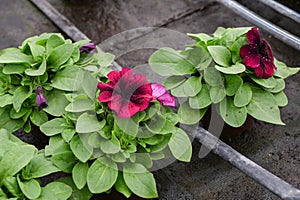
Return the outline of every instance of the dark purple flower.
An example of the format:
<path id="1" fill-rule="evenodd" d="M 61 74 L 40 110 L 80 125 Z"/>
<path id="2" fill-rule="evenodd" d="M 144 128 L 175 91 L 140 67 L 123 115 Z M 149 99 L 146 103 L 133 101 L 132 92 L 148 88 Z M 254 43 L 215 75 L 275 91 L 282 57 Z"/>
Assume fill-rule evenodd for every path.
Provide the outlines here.
<path id="1" fill-rule="evenodd" d="M 162 105 L 172 107 L 172 108 L 176 107 L 175 98 L 169 94 L 169 93 L 163 85 L 159 84 L 151 84 L 152 90 L 152 96 L 156 99 L 154 100 L 158 100 Z"/>
<path id="2" fill-rule="evenodd" d="M 97 53 L 97 49 L 95 44 L 91 42 L 86 44 L 85 44 L 80 47 L 80 53 L 84 53 L 83 52 L 90 54 L 95 53 Z"/>
<path id="3" fill-rule="evenodd" d="M 42 110 L 44 108 L 48 106 L 48 104 L 46 98 L 44 96 L 43 90 L 42 86 L 38 85 L 36 88 L 36 103 L 38 107 L 38 110 Z"/>
<path id="4" fill-rule="evenodd" d="M 255 74 L 259 77 L 262 78 L 268 78 L 273 76 L 274 72 L 275 69 L 276 71 L 276 67 L 274 64 L 274 59 L 271 47 L 269 43 L 264 39 L 260 38 L 260 34 L 257 28 L 252 28 L 251 30 L 247 32 L 246 36 L 248 43 L 248 44 L 243 45 L 240 50 L 240 55 L 243 60 L 243 63 L 248 67 L 254 69 Z"/>
<path id="5" fill-rule="evenodd" d="M 134 74 L 130 68 L 123 68 L 121 72 L 117 71 L 113 71 L 108 74 L 109 83 L 98 82 L 98 89 L 100 89 L 100 93 L 97 99 L 101 102 L 108 102 L 108 106 L 111 110 L 115 111 L 118 117 L 123 118 L 129 118 L 134 115 L 138 112 L 145 110 L 149 105 L 152 98 L 152 93 L 151 84 L 147 81 L 145 76 L 140 74 Z"/>

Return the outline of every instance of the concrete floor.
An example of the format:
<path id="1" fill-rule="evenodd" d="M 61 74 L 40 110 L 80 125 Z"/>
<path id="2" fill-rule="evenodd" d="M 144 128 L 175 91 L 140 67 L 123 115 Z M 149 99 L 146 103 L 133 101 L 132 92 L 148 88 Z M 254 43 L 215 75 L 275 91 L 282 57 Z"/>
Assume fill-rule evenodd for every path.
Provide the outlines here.
<path id="1" fill-rule="evenodd" d="M 180 49 L 186 42 L 191 41 L 183 35 L 188 32 L 196 33 L 200 32 L 211 33 L 219 26 L 229 27 L 242 26 L 255 26 L 244 19 L 238 16 L 223 6 L 208 0 L 166 0 L 162 1 L 156 0 L 149 1 L 145 0 L 87 0 L 83 1 L 77 0 L 48 0 L 53 5 L 76 25 L 81 30 L 96 43 L 100 44 L 103 49 L 119 55 L 118 62 L 124 66 L 146 66 L 148 58 L 155 48 L 164 45 Z M 176 162 L 165 168 L 155 172 L 160 199 L 259 199 L 279 199 L 279 198 L 217 156 L 211 153 L 203 159 L 198 158 L 200 144 L 194 143 L 194 151 L 192 163 L 187 163 Z M 300 73 L 287 79 L 285 91 L 289 99 L 289 105 L 281 110 L 283 120 L 287 126 L 278 126 L 256 121 L 252 129 L 239 137 L 231 139 L 226 142 L 242 153 L 273 173 L 296 187 L 300 189 L 300 127 L 299 123 L 300 117 Z M 19 46 L 25 38 L 45 32 L 60 32 L 57 28 L 27 0 L 0 0 L 0 9 L 0 49 L 13 46 Z M 275 57 L 285 62 L 291 66 L 300 66 L 300 52 L 284 44 L 266 32 L 262 30 L 262 35 L 267 38 L 273 48 Z M 264 6 L 256 3 L 250 3 L 249 8 L 258 9 L 258 13 L 264 15 L 271 21 L 284 27 L 300 37 L 299 25 L 283 17 L 273 14 L 272 10 L 268 9 Z M 170 35 L 166 32 L 161 33 L 158 29 L 149 34 L 127 40 L 128 34 L 121 35 L 122 43 L 113 44 L 106 41 L 112 36 L 125 30 L 143 27 L 151 27 L 156 26 L 177 32 Z M 149 50 L 147 44 L 153 44 L 153 40 L 155 44 Z"/>

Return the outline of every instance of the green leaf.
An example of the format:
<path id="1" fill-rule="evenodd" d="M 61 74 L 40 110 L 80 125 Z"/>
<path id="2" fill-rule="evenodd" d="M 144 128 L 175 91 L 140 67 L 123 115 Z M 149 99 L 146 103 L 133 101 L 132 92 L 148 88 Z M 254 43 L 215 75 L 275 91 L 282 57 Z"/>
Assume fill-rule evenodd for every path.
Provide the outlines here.
<path id="1" fill-rule="evenodd" d="M 215 103 L 215 104 L 220 102 L 225 98 L 226 94 L 226 90 L 223 88 L 224 86 L 222 87 L 211 87 L 210 90 L 210 97 L 213 103 Z"/>
<path id="2" fill-rule="evenodd" d="M 194 109 L 189 106 L 188 102 L 184 102 L 179 108 L 178 113 L 180 120 L 181 123 L 191 125 L 198 123 L 204 115 L 207 109 Z"/>
<path id="3" fill-rule="evenodd" d="M 94 162 L 91 166 L 88 171 L 87 178 L 87 183 L 89 188 L 92 193 L 100 193 L 105 192 L 111 188 L 115 183 L 117 179 L 118 173 L 118 169 L 116 163 L 113 162 L 104 157 L 101 157 L 94 161 Z"/>
<path id="4" fill-rule="evenodd" d="M 76 125 L 76 131 L 79 133 L 87 133 L 96 132 L 103 128 L 106 123 L 105 119 L 99 122 L 97 118 L 96 114 L 92 114 L 84 113 L 78 118 Z"/>
<path id="5" fill-rule="evenodd" d="M 98 52 L 95 56 L 98 61 L 98 64 L 102 67 L 106 67 L 111 66 L 113 61 L 114 61 L 115 56 L 112 54 L 103 52 L 100 48 L 97 48 Z"/>
<path id="6" fill-rule="evenodd" d="M 4 107 L 5 106 L 13 103 L 13 95 L 8 94 L 4 94 L 6 95 L 1 96 L 0 107 Z"/>
<path id="7" fill-rule="evenodd" d="M 190 97 L 189 100 L 189 104 L 191 108 L 196 109 L 202 109 L 208 107 L 212 102 L 210 97 L 210 93 L 208 88 L 206 84 L 204 84 L 203 83 L 202 88 L 198 94 L 194 97 Z"/>
<path id="8" fill-rule="evenodd" d="M 69 143 L 70 141 L 73 137 L 76 132 L 77 131 L 73 128 L 65 128 L 61 133 L 62 138 L 67 142 Z"/>
<path id="9" fill-rule="evenodd" d="M 228 75 L 224 74 L 225 90 L 226 94 L 229 96 L 233 96 L 237 91 L 243 83 L 243 82 L 242 78 L 238 75 Z"/>
<path id="10" fill-rule="evenodd" d="M 137 163 L 133 163 L 130 165 L 125 165 L 123 168 L 123 177 L 126 184 L 131 191 L 137 195 L 143 198 L 154 198 L 158 197 L 155 180 L 153 174 L 147 171 L 145 167 L 142 165 Z"/>
<path id="11" fill-rule="evenodd" d="M 235 63 L 242 63 L 242 58 L 240 56 L 240 50 L 242 46 L 248 43 L 246 39 L 246 37 L 241 37 L 235 41 L 232 45 L 231 47 L 232 57 L 232 62 Z"/>
<path id="12" fill-rule="evenodd" d="M 10 110 L 11 108 L 0 108 L 0 116 L 1 114 L 0 121 L 0 127 L 7 130 L 11 132 L 13 132 L 19 129 L 24 125 L 24 121 L 21 119 L 13 119 L 9 116 Z"/>
<path id="13" fill-rule="evenodd" d="M 54 34 L 52 35 L 51 35 L 47 41 L 46 46 L 47 55 L 48 54 L 55 48 L 61 45 L 65 44 L 65 40 L 61 37 L 63 36 L 61 36 Z"/>
<path id="14" fill-rule="evenodd" d="M 202 81 L 202 76 L 196 77 L 198 76 L 193 76 L 188 79 L 188 80 L 183 83 L 183 88 L 185 95 L 190 96 L 196 96 L 199 92 L 201 90 L 202 86 L 201 79 Z"/>
<path id="15" fill-rule="evenodd" d="M 223 120 L 229 125 L 233 127 L 238 127 L 242 126 L 245 122 L 247 117 L 247 111 L 246 107 L 237 107 L 234 105 L 233 98 L 231 97 L 226 97 L 228 98 L 224 98 L 224 99 L 220 104 L 220 114 Z"/>
<path id="16" fill-rule="evenodd" d="M 93 110 L 94 104 L 94 102 L 90 99 L 76 99 L 68 105 L 65 109 L 66 111 L 71 112 L 81 112 L 91 110 Z"/>
<path id="17" fill-rule="evenodd" d="M 189 60 L 198 70 L 202 70 L 209 66 L 212 60 L 212 58 L 209 53 L 204 47 L 200 46 L 196 46 L 191 49 L 186 50 L 182 52 L 182 54 L 187 55 L 187 60 Z"/>
<path id="18" fill-rule="evenodd" d="M 61 136 L 62 135 L 56 135 L 51 137 L 50 138 L 49 143 L 50 144 L 45 147 L 45 156 L 48 156 L 67 151 L 71 151 L 68 143 L 65 142 Z"/>
<path id="19" fill-rule="evenodd" d="M 74 45 L 72 44 L 65 44 L 58 46 L 52 50 L 50 54 L 49 54 L 47 58 L 47 62 L 48 66 L 52 66 L 53 68 L 57 70 L 62 65 L 67 62 L 70 58 L 72 54 L 74 49 Z"/>
<path id="20" fill-rule="evenodd" d="M 252 98 L 252 90 L 250 85 L 244 83 L 237 91 L 234 97 L 234 105 L 238 107 L 242 107 L 248 105 Z"/>
<path id="21" fill-rule="evenodd" d="M 92 101 L 93 99 L 94 101 L 96 94 L 97 89 L 98 91 L 97 86 L 98 82 L 97 79 L 92 76 L 90 72 L 84 71 L 84 73 L 83 80 L 81 84 L 84 91 Z"/>
<path id="22" fill-rule="evenodd" d="M 65 152 L 55 153 L 51 158 L 51 160 L 55 166 L 59 168 L 62 171 L 67 173 L 71 173 L 74 166 L 78 161 L 71 151 L 63 151 Z"/>
<path id="23" fill-rule="evenodd" d="M 39 197 L 41 193 L 41 188 L 38 181 L 33 179 L 27 181 L 23 181 L 23 183 L 20 179 L 18 175 L 17 178 L 18 184 L 21 190 L 25 196 L 29 199 L 35 199 Z"/>
<path id="24" fill-rule="evenodd" d="M 13 176 L 29 163 L 32 158 L 36 154 L 37 150 L 34 146 L 30 145 L 24 144 L 21 145 L 16 143 L 12 143 L 10 149 L 3 155 L 1 160 L 0 163 L 0 184 L 4 178 L 8 176 Z"/>
<path id="25" fill-rule="evenodd" d="M 177 129 L 177 130 L 171 137 L 168 145 L 172 153 L 176 159 L 185 162 L 190 162 L 192 154 L 192 147 L 191 142 L 189 138 L 185 132 L 182 129 L 178 128 Z"/>
<path id="26" fill-rule="evenodd" d="M 34 59 L 38 59 L 36 58 L 41 57 L 43 56 L 45 51 L 45 47 L 34 42 L 28 42 L 28 45 L 30 49 L 32 55 Z"/>
<path id="27" fill-rule="evenodd" d="M 18 197 L 22 196 L 22 190 L 21 192 L 20 188 L 18 184 L 17 177 L 13 176 L 10 176 L 6 177 L 3 183 L 3 185 L 7 191 L 4 192 L 9 193 L 7 192 L 11 193 L 14 196 Z M 1 196 L 0 194 L 0 199 L 2 200 Z M 3 200 L 7 200 L 5 199 L 7 198 L 3 199 Z M 14 199 L 17 200 L 17 199 L 18 198 Z"/>
<path id="28" fill-rule="evenodd" d="M 212 40 L 214 38 L 212 37 L 211 36 L 204 33 L 193 34 L 191 33 L 187 33 L 187 35 L 197 40 L 198 40 L 202 41 L 206 43 L 208 40 Z"/>
<path id="29" fill-rule="evenodd" d="M 62 116 L 65 110 L 65 108 L 68 104 L 68 103 L 64 95 L 64 92 L 59 90 L 58 90 L 55 89 L 50 92 L 45 93 L 45 98 L 47 99 L 48 105 L 47 107 L 43 109 L 43 110 L 52 115 L 58 117 Z"/>
<path id="30" fill-rule="evenodd" d="M 263 87 L 271 89 L 275 87 L 276 87 L 277 83 L 274 77 L 266 78 L 268 79 L 261 78 L 254 76 L 250 76 L 250 77 L 253 81 L 259 85 L 263 86 Z"/>
<path id="31" fill-rule="evenodd" d="M 109 154 L 114 154 L 120 151 L 121 147 L 120 143 L 116 136 L 113 135 L 115 134 L 112 134 L 112 138 L 109 140 L 102 140 L 100 144 L 100 147 L 103 152 Z"/>
<path id="32" fill-rule="evenodd" d="M 35 69 L 29 68 L 25 70 L 25 74 L 26 74 L 30 76 L 39 76 L 43 75 L 46 71 L 46 61 L 44 58 L 38 69 Z"/>
<path id="33" fill-rule="evenodd" d="M 260 89 L 252 88 L 252 99 L 248 105 L 247 106 L 248 113 L 255 118 L 259 120 L 271 123 L 280 125 L 284 125 L 284 124 L 281 120 L 280 115 L 280 111 L 277 105 L 277 103 L 274 97 L 270 92 L 264 91 Z"/>
<path id="34" fill-rule="evenodd" d="M 89 168 L 89 167 L 88 163 L 84 163 L 78 162 L 74 167 L 72 171 L 72 177 L 75 184 L 78 189 L 83 189 L 87 182 L 87 175 Z"/>
<path id="35" fill-rule="evenodd" d="M 63 118 L 55 118 L 45 123 L 40 126 L 40 130 L 46 135 L 49 136 L 53 136 L 60 133 L 64 130 L 67 125 L 65 119 Z"/>
<path id="36" fill-rule="evenodd" d="M 120 130 L 121 130 L 125 133 L 131 136 L 133 136 L 135 137 L 138 132 L 139 126 L 139 121 L 138 123 L 139 116 L 140 115 L 136 114 L 130 118 L 119 118 L 115 116 L 115 121 Z"/>
<path id="37" fill-rule="evenodd" d="M 33 121 L 31 122 L 37 126 L 41 126 L 42 124 L 47 122 L 48 120 L 48 115 L 42 110 L 38 111 L 37 109 L 34 109 L 30 116 L 30 120 Z"/>
<path id="38" fill-rule="evenodd" d="M 269 89 L 265 89 L 268 91 L 272 93 L 277 93 L 281 91 L 285 88 L 285 81 L 281 78 L 275 78 L 275 79 L 277 83 L 277 85 L 273 88 Z"/>
<path id="39" fill-rule="evenodd" d="M 167 90 L 172 89 L 179 86 L 180 85 L 186 81 L 186 78 L 183 76 L 171 76 L 169 77 L 165 80 L 163 84 L 166 88 Z"/>
<path id="40" fill-rule="evenodd" d="M 19 112 L 24 101 L 32 94 L 32 90 L 27 88 L 26 86 L 19 86 L 14 93 L 13 98 L 13 106 L 17 113 L 18 112 Z"/>
<path id="41" fill-rule="evenodd" d="M 149 59 L 149 63 L 153 71 L 162 76 L 182 75 L 182 72 L 179 73 L 174 69 L 177 64 L 177 69 L 181 68 L 178 64 L 179 62 L 186 62 L 182 64 L 190 64 L 186 61 L 184 61 L 186 57 L 183 56 L 177 51 L 173 49 L 169 48 L 162 48 L 153 53 Z M 191 69 L 189 68 L 187 69 L 182 69 L 187 71 L 187 72 Z"/>
<path id="42" fill-rule="evenodd" d="M 274 94 L 273 95 L 275 98 L 276 102 L 278 106 L 283 107 L 287 105 L 288 103 L 288 99 L 284 92 L 282 91 Z"/>
<path id="43" fill-rule="evenodd" d="M 24 64 L 8 64 L 4 66 L 3 69 L 3 74 L 8 74 L 6 75 L 13 74 L 21 74 L 25 71 L 25 67 Z"/>
<path id="44" fill-rule="evenodd" d="M 242 63 L 237 63 L 237 64 L 229 66 L 230 67 L 224 67 L 216 65 L 215 68 L 219 71 L 226 74 L 238 74 L 244 72 L 246 69 L 245 65 L 241 64 Z"/>
<path id="45" fill-rule="evenodd" d="M 45 153 L 40 153 L 36 155 L 35 155 L 28 165 L 26 166 L 25 171 L 28 171 L 29 173 L 29 177 L 26 177 L 29 179 L 34 178 L 38 178 L 51 174 L 55 172 L 59 172 L 60 170 L 55 166 L 53 164 L 50 159 L 46 158 L 44 154 Z"/>
<path id="46" fill-rule="evenodd" d="M 209 67 L 205 69 L 204 70 L 204 79 L 207 84 L 211 86 L 217 86 L 225 84 L 223 83 L 223 79 L 221 74 L 218 70 L 217 71 L 215 67 Z"/>
<path id="47" fill-rule="evenodd" d="M 124 179 L 123 177 L 123 173 L 121 172 L 119 172 L 117 180 L 115 184 L 115 187 L 117 191 L 121 193 L 127 198 L 129 198 L 130 197 L 132 193 L 131 191 L 126 184 Z"/>
<path id="48" fill-rule="evenodd" d="M 33 62 L 33 61 L 32 57 L 22 53 L 21 52 L 19 49 L 15 48 L 9 48 L 0 51 L 0 64 L 2 63 L 6 64 L 7 63 L 27 63 L 29 64 Z"/>
<path id="49" fill-rule="evenodd" d="M 41 195 L 35 200 L 47 200 L 51 199 L 60 200 L 67 200 L 72 194 L 72 188 L 69 186 L 63 183 L 59 182 L 52 182 L 48 184 L 43 188 L 42 187 Z"/>
<path id="50" fill-rule="evenodd" d="M 84 163 L 87 162 L 92 155 L 93 151 L 93 148 L 88 144 L 84 144 L 84 142 L 79 135 L 77 135 L 72 138 L 70 143 L 70 147 L 75 156 L 82 162 Z"/>
<path id="51" fill-rule="evenodd" d="M 215 45 L 217 46 L 209 46 L 207 47 L 209 52 L 213 58 L 216 63 L 222 66 L 230 66 L 231 64 L 231 53 L 225 46 L 221 46 Z"/>
<path id="52" fill-rule="evenodd" d="M 28 113 L 29 112 L 31 112 L 31 110 L 32 109 L 28 108 L 21 107 L 20 111 L 18 112 L 17 112 L 13 109 L 10 110 L 10 117 L 13 119 L 17 119 L 22 117 Z"/>
<path id="53" fill-rule="evenodd" d="M 299 72 L 300 68 L 300 67 L 286 67 L 288 66 L 284 63 L 276 59 L 274 59 L 274 63 L 277 68 L 278 69 L 274 71 L 274 76 L 279 77 L 284 79 L 295 74 Z"/>
<path id="54" fill-rule="evenodd" d="M 77 91 L 79 87 L 83 80 L 83 71 L 79 68 L 76 66 L 71 65 L 69 66 L 68 66 L 61 71 L 58 71 L 52 81 L 51 86 L 58 89 L 66 91 Z"/>

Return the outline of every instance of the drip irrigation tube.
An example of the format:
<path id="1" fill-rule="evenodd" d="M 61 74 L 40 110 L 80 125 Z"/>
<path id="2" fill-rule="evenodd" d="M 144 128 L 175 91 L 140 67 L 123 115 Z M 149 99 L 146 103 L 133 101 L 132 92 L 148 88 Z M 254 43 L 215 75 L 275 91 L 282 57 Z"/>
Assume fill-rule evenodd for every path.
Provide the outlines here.
<path id="1" fill-rule="evenodd" d="M 251 22 L 264 29 L 273 35 L 278 39 L 293 47 L 298 50 L 300 50 L 300 38 L 277 26 L 269 22 L 243 6 L 235 1 L 233 0 L 216 0 L 216 2 L 218 2 L 222 4 L 241 16 L 245 18 L 247 20 Z"/>
<path id="2" fill-rule="evenodd" d="M 211 134 L 211 133 L 200 127 L 198 127 L 194 136 L 198 141 L 218 155 L 258 182 L 280 197 L 284 199 L 291 200 L 300 200 L 300 190 L 296 189 L 291 185 L 268 171 L 244 156 Z M 73 24 L 65 17 L 61 14 L 52 6 L 45 0 L 30 0 L 33 4 L 37 6 L 44 14 L 64 32 L 71 38 L 75 40 L 90 39 L 84 34 Z M 121 69 L 120 65 L 115 62 L 113 64 L 115 69 Z M 300 49 L 300 42 L 298 38 L 297 48 Z M 293 37 L 286 40 L 293 41 Z M 239 12 L 242 12 L 241 7 L 239 7 Z M 225 1 L 219 0 L 219 2 L 225 2 Z M 272 32 L 273 31 L 277 30 L 272 28 Z M 226 1 L 228 3 L 233 1 Z M 235 3 L 230 6 L 236 5 Z M 251 11 L 252 15 L 254 15 Z M 268 27 L 270 26 L 268 23 Z"/>

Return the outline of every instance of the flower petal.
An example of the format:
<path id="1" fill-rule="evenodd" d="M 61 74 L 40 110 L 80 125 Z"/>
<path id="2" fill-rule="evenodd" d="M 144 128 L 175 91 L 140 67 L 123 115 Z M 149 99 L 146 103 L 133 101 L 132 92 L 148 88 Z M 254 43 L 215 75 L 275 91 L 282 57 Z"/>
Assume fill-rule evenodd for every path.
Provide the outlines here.
<path id="1" fill-rule="evenodd" d="M 110 91 L 104 91 L 100 92 L 100 93 L 98 97 L 99 102 L 106 102 L 111 101 L 112 97 L 112 92 Z"/>
<path id="2" fill-rule="evenodd" d="M 168 106 L 173 108 L 177 106 L 176 105 L 175 98 L 172 96 L 167 92 L 165 94 L 158 98 L 158 101 L 164 105 L 164 106 Z"/>
<path id="3" fill-rule="evenodd" d="M 260 34 L 258 30 L 259 29 L 255 27 L 253 28 L 249 31 L 247 32 L 246 37 L 249 44 L 259 44 L 260 42 Z"/>
<path id="4" fill-rule="evenodd" d="M 261 44 L 263 47 L 263 51 L 267 54 L 269 59 L 272 61 L 274 60 L 274 55 L 273 57 L 272 49 L 269 43 L 264 39 L 261 40 Z"/>
<path id="5" fill-rule="evenodd" d="M 110 82 L 106 84 L 101 82 L 100 81 L 97 85 L 97 88 L 101 90 L 99 91 L 111 91 L 113 88 L 113 86 Z"/>
<path id="6" fill-rule="evenodd" d="M 260 66 L 260 60 L 261 56 L 258 54 L 253 54 L 249 55 L 245 57 L 244 56 L 243 62 L 245 65 L 251 68 L 256 68 Z"/>
<path id="7" fill-rule="evenodd" d="M 264 71 L 262 78 L 268 78 L 273 76 L 274 72 L 274 71 L 276 68 L 276 67 L 272 61 L 263 59 L 264 68 L 263 72 Z"/>
<path id="8" fill-rule="evenodd" d="M 263 73 L 264 75 L 263 68 L 259 67 L 258 67 L 254 69 L 254 71 L 257 77 L 262 78 L 263 78 Z"/>
<path id="9" fill-rule="evenodd" d="M 108 78 L 112 83 L 117 84 L 119 81 L 121 77 L 121 75 L 119 71 L 111 71 L 107 76 Z"/>
<path id="10" fill-rule="evenodd" d="M 163 95 L 167 92 L 165 87 L 163 85 L 159 84 L 151 84 L 152 92 L 152 96 L 156 98 L 158 98 Z"/>

